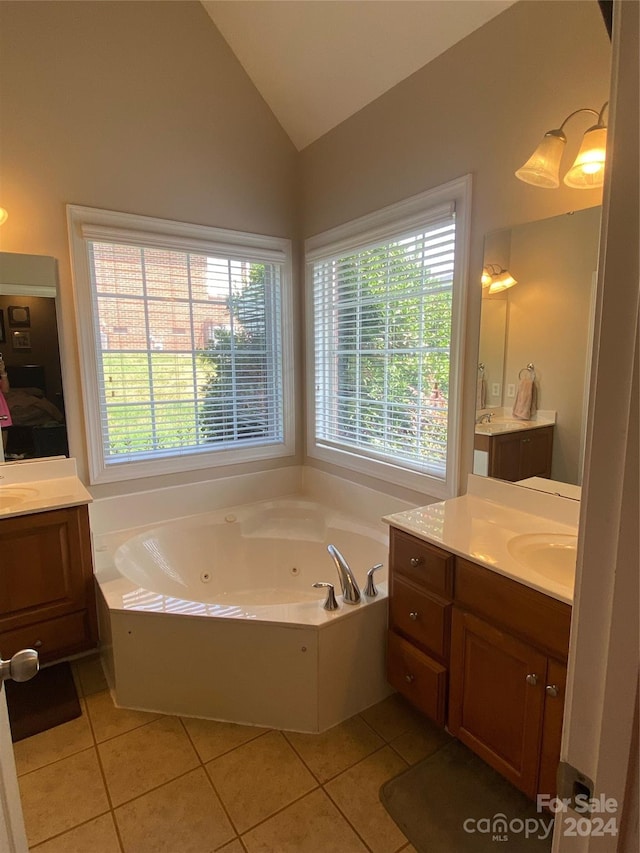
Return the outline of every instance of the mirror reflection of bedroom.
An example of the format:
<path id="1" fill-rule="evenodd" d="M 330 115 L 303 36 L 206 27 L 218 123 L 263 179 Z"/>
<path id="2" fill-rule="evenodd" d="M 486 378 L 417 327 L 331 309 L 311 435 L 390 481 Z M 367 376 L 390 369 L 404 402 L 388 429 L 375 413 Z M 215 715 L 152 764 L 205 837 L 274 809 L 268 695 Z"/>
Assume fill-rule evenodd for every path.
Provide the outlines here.
<path id="1" fill-rule="evenodd" d="M 43 286 L 41 274 L 45 266 L 35 270 L 33 276 L 29 276 L 29 264 L 25 263 L 23 276 L 21 267 L 14 271 L 14 262 L 22 259 L 26 262 L 35 256 L 13 256 L 10 264 L 4 263 L 10 257 L 2 252 L 0 291 L 0 351 L 7 375 L 3 393 L 10 415 L 11 425 L 2 427 L 4 456 L 7 462 L 47 456 L 68 455 L 68 446 L 65 418 L 55 299 L 57 279 L 55 264 L 52 258 L 38 258 L 43 262 L 52 262 L 46 272 L 50 282 Z M 31 295 L 35 293 L 46 293 L 51 295 Z"/>

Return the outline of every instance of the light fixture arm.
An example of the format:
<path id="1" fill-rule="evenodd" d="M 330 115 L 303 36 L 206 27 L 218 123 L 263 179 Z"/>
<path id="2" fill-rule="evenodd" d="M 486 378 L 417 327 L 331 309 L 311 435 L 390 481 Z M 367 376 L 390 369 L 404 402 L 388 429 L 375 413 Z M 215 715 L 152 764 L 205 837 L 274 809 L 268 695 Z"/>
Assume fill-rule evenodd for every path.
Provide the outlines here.
<path id="1" fill-rule="evenodd" d="M 596 116 L 598 121 L 596 126 L 600 127 L 604 126 L 603 117 L 605 110 L 608 106 L 608 102 L 606 101 L 599 112 L 590 108 L 581 108 L 572 112 L 563 121 L 558 129 L 561 133 L 564 127 L 572 117 L 580 113 L 587 112 Z"/>

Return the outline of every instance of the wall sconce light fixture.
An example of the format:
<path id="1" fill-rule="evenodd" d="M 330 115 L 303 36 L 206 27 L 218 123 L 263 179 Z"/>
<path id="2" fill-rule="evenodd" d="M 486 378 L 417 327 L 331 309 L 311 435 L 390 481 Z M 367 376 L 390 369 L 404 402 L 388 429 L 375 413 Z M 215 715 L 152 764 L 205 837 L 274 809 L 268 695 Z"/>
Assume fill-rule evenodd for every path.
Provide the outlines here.
<path id="1" fill-rule="evenodd" d="M 0 225 L 4 224 L 8 217 L 8 213 L 5 209 L 0 207 Z"/>
<path id="2" fill-rule="evenodd" d="M 597 116 L 597 123 L 586 131 L 579 151 L 573 164 L 562 180 L 567 186 L 575 188 L 596 188 L 602 186 L 604 178 L 604 169 L 606 153 L 607 129 L 602 117 L 609 103 L 607 101 L 599 112 L 589 108 L 578 109 L 566 117 L 559 128 L 547 131 L 539 145 L 529 159 L 515 174 L 521 181 L 543 188 L 556 188 L 560 185 L 559 174 L 561 158 L 567 141 L 563 129 L 566 123 L 575 115 L 586 112 Z"/>
<path id="3" fill-rule="evenodd" d="M 505 290 L 517 284 L 517 280 L 504 268 L 496 264 L 487 264 L 483 269 L 481 280 L 483 290 L 487 288 L 489 295 Z"/>

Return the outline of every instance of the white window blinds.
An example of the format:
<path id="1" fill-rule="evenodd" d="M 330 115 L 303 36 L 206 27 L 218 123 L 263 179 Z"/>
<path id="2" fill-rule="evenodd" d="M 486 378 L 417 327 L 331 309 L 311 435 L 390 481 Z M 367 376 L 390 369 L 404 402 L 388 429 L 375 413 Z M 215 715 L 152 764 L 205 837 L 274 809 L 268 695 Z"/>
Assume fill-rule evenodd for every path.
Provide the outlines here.
<path id="1" fill-rule="evenodd" d="M 90 238 L 86 242 L 89 259 L 101 432 L 105 465 L 213 449 L 275 443 L 283 440 L 282 350 L 281 337 L 281 264 L 233 257 L 218 257 L 213 254 Z"/>
<path id="2" fill-rule="evenodd" d="M 452 322 L 452 302 L 456 232 L 454 212 L 449 211 L 427 219 L 428 224 L 415 227 L 373 244 L 335 254 L 329 248 L 324 257 L 312 257 L 314 316 L 315 391 L 315 441 L 319 446 L 331 447 L 444 477 L 447 462 Z"/>

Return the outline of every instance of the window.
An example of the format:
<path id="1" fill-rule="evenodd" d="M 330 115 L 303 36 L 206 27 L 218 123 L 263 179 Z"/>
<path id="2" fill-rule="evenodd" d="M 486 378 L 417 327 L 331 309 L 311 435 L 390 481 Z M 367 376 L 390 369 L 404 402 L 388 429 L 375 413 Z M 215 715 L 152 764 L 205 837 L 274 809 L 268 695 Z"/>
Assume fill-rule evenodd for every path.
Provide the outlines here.
<path id="1" fill-rule="evenodd" d="M 288 241 L 72 206 L 68 210 L 83 366 L 83 384 L 90 445 L 91 481 L 95 483 L 284 455 L 292 453 L 291 390 L 285 378 L 291 358 L 290 325 L 290 251 Z"/>
<path id="2" fill-rule="evenodd" d="M 467 177 L 308 240 L 306 250 L 313 315 L 310 387 L 314 389 L 310 415 L 309 453 L 316 457 L 439 496 L 451 496 L 457 489 L 460 397 L 459 367 L 464 296 L 466 229 L 470 181 Z"/>

